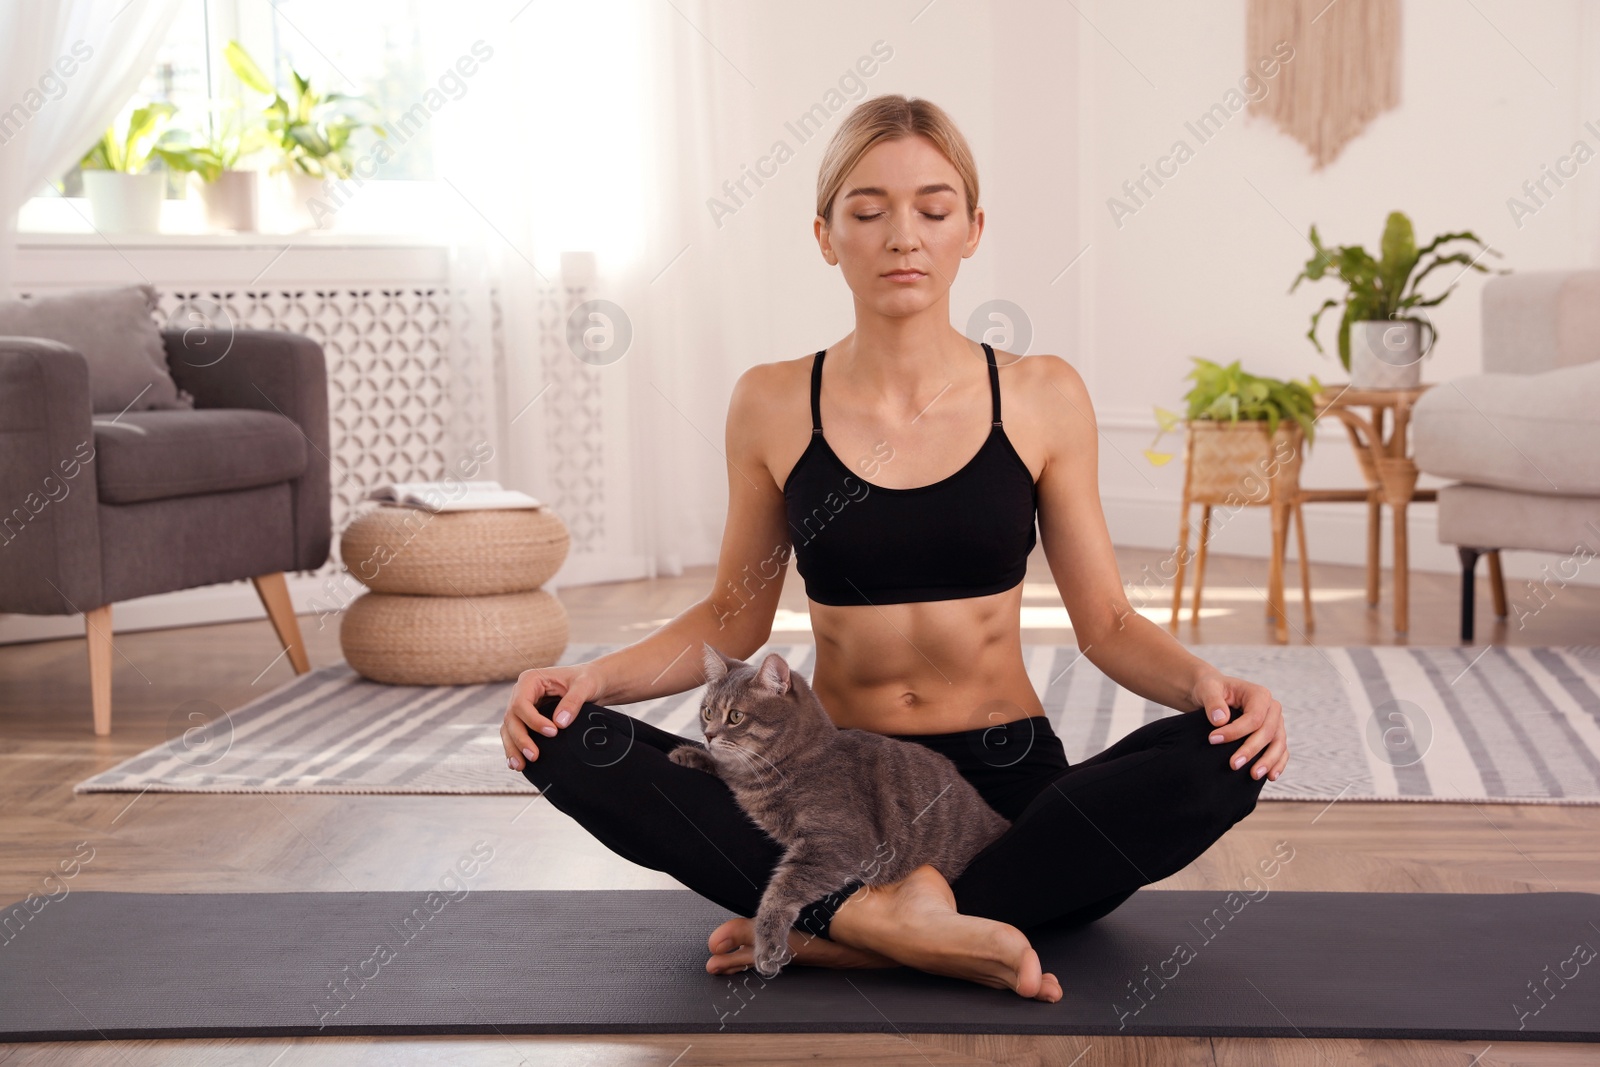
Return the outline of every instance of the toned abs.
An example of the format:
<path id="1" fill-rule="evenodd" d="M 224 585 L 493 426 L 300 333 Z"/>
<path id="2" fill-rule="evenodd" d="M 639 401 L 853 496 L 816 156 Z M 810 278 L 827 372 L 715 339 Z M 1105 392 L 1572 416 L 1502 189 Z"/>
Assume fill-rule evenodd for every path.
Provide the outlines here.
<path id="1" fill-rule="evenodd" d="M 1021 660 L 1019 617 L 1022 590 L 1020 586 L 990 596 L 933 602 L 863 606 L 809 605 L 817 655 L 812 686 L 837 726 L 893 734 L 938 733 L 985 728 L 1044 712 Z"/>

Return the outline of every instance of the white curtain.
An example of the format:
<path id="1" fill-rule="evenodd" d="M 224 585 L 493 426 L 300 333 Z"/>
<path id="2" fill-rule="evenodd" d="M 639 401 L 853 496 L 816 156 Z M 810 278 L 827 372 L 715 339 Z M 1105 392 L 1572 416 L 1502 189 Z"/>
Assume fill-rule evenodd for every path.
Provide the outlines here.
<path id="1" fill-rule="evenodd" d="M 0 297 L 11 296 L 17 211 L 44 183 L 68 170 L 115 118 L 147 74 L 184 0 L 0 0 Z"/>
<path id="2" fill-rule="evenodd" d="M 748 144 L 752 101 L 739 73 L 708 41 L 738 42 L 743 7 L 692 0 L 591 0 L 583 4 L 515 4 L 510 24 L 466 27 L 441 4 L 431 10 L 432 69 L 444 69 L 481 41 L 465 93 L 434 116 L 440 207 L 450 221 L 453 305 L 466 312 L 451 340 L 455 380 L 465 395 L 490 373 L 483 354 L 498 350 L 503 362 L 492 369 L 497 460 L 488 474 L 551 503 L 574 537 L 561 583 L 679 574 L 685 563 L 714 561 L 723 530 L 728 473 L 723 454 L 727 398 L 739 370 L 771 357 L 732 337 L 763 310 L 739 289 L 753 284 L 743 264 L 734 270 L 705 202 L 721 182 L 713 160 L 719 138 Z"/>

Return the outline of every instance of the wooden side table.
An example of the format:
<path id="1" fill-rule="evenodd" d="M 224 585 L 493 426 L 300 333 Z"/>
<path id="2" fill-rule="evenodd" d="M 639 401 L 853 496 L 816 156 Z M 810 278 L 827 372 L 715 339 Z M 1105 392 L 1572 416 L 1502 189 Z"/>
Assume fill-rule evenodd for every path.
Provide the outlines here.
<path id="1" fill-rule="evenodd" d="M 1364 489 L 1299 489 L 1297 503 L 1321 501 L 1366 502 L 1368 507 L 1367 552 L 1367 604 L 1374 607 L 1379 601 L 1379 537 L 1381 505 L 1387 504 L 1393 512 L 1394 573 L 1394 632 L 1405 633 L 1408 627 L 1409 569 L 1407 535 L 1407 506 L 1413 501 L 1435 501 L 1436 489 L 1416 489 L 1418 470 L 1409 453 L 1409 427 L 1411 412 L 1416 400 L 1435 383 L 1423 383 L 1407 389 L 1354 389 L 1345 384 L 1329 384 L 1314 397 L 1318 417 L 1331 410 L 1345 425 L 1367 485 Z M 1370 417 L 1364 417 L 1355 408 L 1370 408 Z M 1391 416 L 1391 425 L 1385 430 L 1386 415 Z"/>

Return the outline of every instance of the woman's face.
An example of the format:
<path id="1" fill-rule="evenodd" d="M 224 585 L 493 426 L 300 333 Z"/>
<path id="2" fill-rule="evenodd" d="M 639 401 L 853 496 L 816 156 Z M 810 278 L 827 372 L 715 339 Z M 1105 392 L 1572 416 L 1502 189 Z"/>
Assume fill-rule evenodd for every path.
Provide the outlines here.
<path id="1" fill-rule="evenodd" d="M 984 218 L 980 208 L 969 224 L 963 183 L 953 165 L 926 136 L 916 135 L 878 143 L 862 156 L 847 177 L 833 203 L 831 225 L 818 216 L 814 227 L 825 260 L 839 266 L 858 302 L 884 315 L 902 316 L 918 312 L 947 297 L 962 258 L 972 255 L 977 246 Z"/>

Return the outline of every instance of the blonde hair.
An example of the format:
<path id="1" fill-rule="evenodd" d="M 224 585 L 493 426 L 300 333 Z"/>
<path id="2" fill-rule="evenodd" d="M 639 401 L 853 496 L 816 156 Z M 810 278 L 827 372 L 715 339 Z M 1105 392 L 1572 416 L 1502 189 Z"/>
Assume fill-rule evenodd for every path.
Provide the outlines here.
<path id="1" fill-rule="evenodd" d="M 885 94 L 864 101 L 847 115 L 828 144 L 819 169 L 817 187 L 817 214 L 830 223 L 833 204 L 850 172 L 865 153 L 878 143 L 921 134 L 931 140 L 954 166 L 965 188 L 967 213 L 970 222 L 974 217 L 979 195 L 979 186 L 975 162 L 967 141 L 945 111 L 931 101 L 894 94 Z"/>

